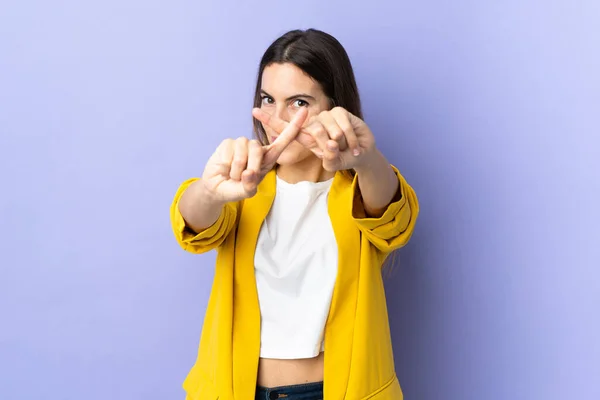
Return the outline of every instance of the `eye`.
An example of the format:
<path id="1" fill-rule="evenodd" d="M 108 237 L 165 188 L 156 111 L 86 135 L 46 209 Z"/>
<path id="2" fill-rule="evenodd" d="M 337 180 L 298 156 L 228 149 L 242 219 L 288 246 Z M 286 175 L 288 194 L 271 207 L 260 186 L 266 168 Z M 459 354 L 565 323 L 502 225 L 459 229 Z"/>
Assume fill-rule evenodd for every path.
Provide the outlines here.
<path id="1" fill-rule="evenodd" d="M 302 107 L 306 107 L 310 104 L 304 100 L 300 99 L 295 99 L 292 104 L 294 107 L 298 107 L 298 108 Z"/>
<path id="2" fill-rule="evenodd" d="M 264 95 L 262 96 L 261 97 L 261 101 L 263 105 L 269 105 L 274 103 L 274 100 L 269 96 Z"/>

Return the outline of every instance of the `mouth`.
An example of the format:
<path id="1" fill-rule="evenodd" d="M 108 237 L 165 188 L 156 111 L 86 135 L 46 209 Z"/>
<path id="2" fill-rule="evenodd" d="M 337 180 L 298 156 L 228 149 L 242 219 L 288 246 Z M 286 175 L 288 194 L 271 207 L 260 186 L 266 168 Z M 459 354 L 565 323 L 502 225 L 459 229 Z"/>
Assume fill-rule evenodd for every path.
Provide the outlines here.
<path id="1" fill-rule="evenodd" d="M 270 142 L 273 143 L 277 138 L 277 136 L 271 136 L 270 138 Z"/>

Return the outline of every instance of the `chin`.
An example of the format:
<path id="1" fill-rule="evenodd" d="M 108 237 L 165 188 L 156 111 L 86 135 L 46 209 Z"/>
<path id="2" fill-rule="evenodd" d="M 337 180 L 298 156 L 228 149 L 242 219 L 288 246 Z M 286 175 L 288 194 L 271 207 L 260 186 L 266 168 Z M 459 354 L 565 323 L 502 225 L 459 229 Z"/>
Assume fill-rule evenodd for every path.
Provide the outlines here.
<path id="1" fill-rule="evenodd" d="M 295 144 L 291 144 L 289 147 L 284 150 L 277 160 L 277 164 L 282 166 L 293 165 L 301 162 L 313 157 L 317 159 L 311 151 L 306 149 L 301 145 L 295 146 Z"/>

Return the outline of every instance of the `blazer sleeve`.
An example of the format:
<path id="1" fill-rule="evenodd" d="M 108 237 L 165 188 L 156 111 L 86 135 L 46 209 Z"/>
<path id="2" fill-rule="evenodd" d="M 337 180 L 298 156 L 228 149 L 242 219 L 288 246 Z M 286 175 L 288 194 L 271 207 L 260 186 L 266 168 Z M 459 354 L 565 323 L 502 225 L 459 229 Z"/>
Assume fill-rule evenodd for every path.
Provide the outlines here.
<path id="1" fill-rule="evenodd" d="M 187 225 L 179 209 L 179 202 L 186 189 L 200 178 L 192 178 L 182 183 L 176 192 L 170 210 L 170 218 L 171 224 L 176 241 L 184 250 L 197 254 L 204 253 L 219 247 L 225 240 L 237 223 L 238 217 L 238 203 L 236 202 L 226 204 L 216 222 L 211 226 L 202 231 L 197 233 L 191 230 Z"/>
<path id="2" fill-rule="evenodd" d="M 392 165 L 394 171 L 399 182 L 399 194 L 395 197 L 393 202 L 389 204 L 383 215 L 377 218 L 373 218 L 366 216 L 358 183 L 357 175 L 355 176 L 351 186 L 354 194 L 352 210 L 352 216 L 355 222 L 362 233 L 368 239 L 371 244 L 384 253 L 389 253 L 407 244 L 413 233 L 419 210 L 418 200 L 415 192 L 400 173 L 396 167 Z"/>

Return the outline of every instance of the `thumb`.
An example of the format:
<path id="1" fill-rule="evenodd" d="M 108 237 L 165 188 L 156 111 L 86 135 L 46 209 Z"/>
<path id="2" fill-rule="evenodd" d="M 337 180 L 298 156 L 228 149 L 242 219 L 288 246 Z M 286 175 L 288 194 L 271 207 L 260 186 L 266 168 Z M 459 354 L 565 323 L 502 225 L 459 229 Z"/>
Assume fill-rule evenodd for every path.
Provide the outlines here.
<path id="1" fill-rule="evenodd" d="M 250 170 L 245 170 L 242 174 L 241 178 L 241 182 L 244 190 L 248 196 L 252 196 L 256 194 L 259 181 L 260 181 L 258 173 Z"/>

